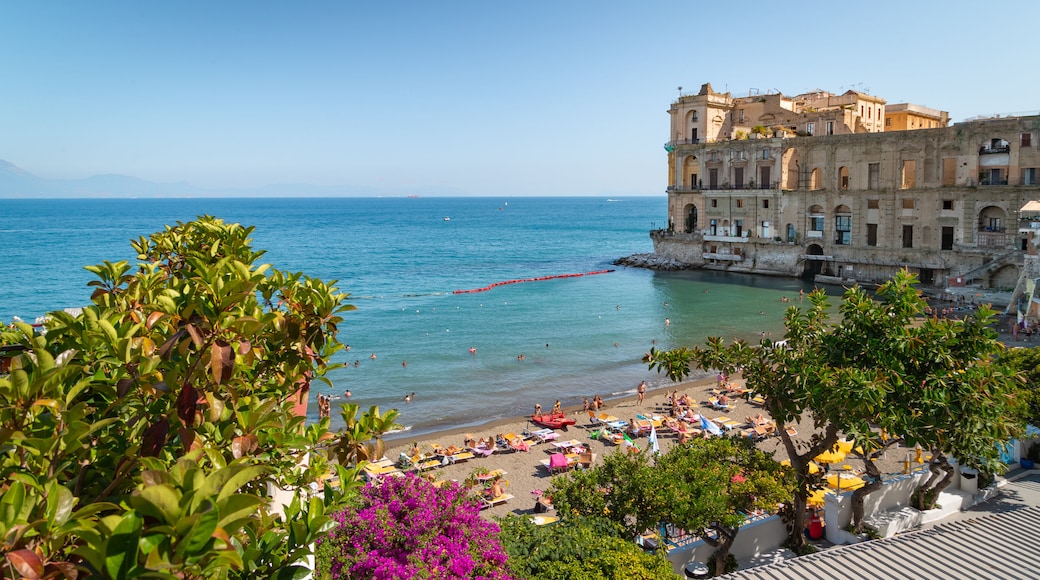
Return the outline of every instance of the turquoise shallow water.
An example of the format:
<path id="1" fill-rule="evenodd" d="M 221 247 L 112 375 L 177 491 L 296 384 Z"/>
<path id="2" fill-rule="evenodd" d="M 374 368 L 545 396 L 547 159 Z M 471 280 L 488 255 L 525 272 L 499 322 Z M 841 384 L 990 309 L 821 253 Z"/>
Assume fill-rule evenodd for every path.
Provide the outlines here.
<path id="1" fill-rule="evenodd" d="M 397 407 L 412 434 L 528 413 L 536 402 L 548 407 L 558 398 L 565 404 L 580 404 L 582 397 L 600 394 L 606 398 L 631 393 L 641 380 L 663 387 L 669 379 L 648 372 L 639 359 L 653 344 L 664 348 L 702 343 L 706 336 L 757 338 L 760 333 L 782 334 L 783 296 L 797 297 L 802 281 L 711 272 L 657 272 L 620 268 L 611 273 L 505 285 L 482 293 L 452 294 L 454 290 L 484 287 L 499 281 L 614 269 L 610 262 L 622 256 L 653 251 L 647 232 L 667 222 L 665 197 L 649 197 L 610 201 L 600 198 L 416 198 L 97 200 L 1 200 L 4 221 L 0 228 L 0 322 L 17 315 L 29 321 L 49 310 L 87 303 L 89 275 L 82 265 L 133 258 L 128 240 L 205 213 L 256 227 L 253 246 L 269 250 L 265 259 L 276 267 L 338 281 L 358 310 L 347 314 L 340 338 L 352 347 L 343 360 L 359 363 L 331 374 L 336 387 L 317 389 L 341 401 L 345 388 L 361 406 Z M 415 402 L 404 403 L 404 394 L 416 392 Z"/>

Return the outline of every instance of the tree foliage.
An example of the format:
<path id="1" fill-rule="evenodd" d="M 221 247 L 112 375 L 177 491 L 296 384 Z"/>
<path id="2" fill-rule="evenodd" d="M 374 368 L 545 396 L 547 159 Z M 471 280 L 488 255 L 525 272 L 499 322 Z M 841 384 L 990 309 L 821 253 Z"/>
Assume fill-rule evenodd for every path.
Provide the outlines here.
<path id="1" fill-rule="evenodd" d="M 669 451 L 653 460 L 642 454 L 616 452 L 606 457 L 602 464 L 593 469 L 554 479 L 551 494 L 558 512 L 566 517 L 603 517 L 621 527 L 630 538 L 647 530 L 658 530 L 664 523 L 699 537 L 717 548 L 720 563 L 724 565 L 736 535 L 750 513 L 775 511 L 779 503 L 789 501 L 792 486 L 780 464 L 742 438 L 693 439 L 685 444 L 673 446 Z"/>
<path id="2" fill-rule="evenodd" d="M 612 521 L 593 517 L 568 517 L 558 522 L 542 526 L 534 525 L 527 516 L 510 515 L 500 521 L 502 530 L 500 537 L 509 556 L 509 569 L 516 577 L 528 580 L 572 580 L 577 578 L 592 580 L 672 580 L 676 578 L 671 565 L 662 555 L 648 553 L 624 536 L 624 529 Z"/>
<path id="3" fill-rule="evenodd" d="M 341 344 L 336 339 L 342 313 L 353 309 L 334 285 L 297 273 L 286 273 L 257 262 L 264 253 L 250 248 L 251 228 L 206 216 L 131 242 L 140 261 L 135 270 L 126 262 L 107 262 L 86 268 L 95 274 L 90 304 L 79 315 L 54 311 L 42 333 L 21 322 L 5 328 L 0 336 L 0 470 L 4 482 L 0 494 L 0 529 L 9 577 L 156 577 L 203 578 L 300 575 L 309 545 L 328 522 L 325 510 L 343 500 L 342 493 L 328 488 L 323 498 L 300 493 L 279 513 L 269 511 L 269 489 L 306 490 L 333 468 L 321 446 L 329 444 L 328 420 L 309 426 L 293 409 L 315 381 L 323 381 Z M 340 465 L 340 475 L 348 491 L 358 472 Z M 350 436 L 369 442 L 377 433 L 360 430 Z"/>
<path id="4" fill-rule="evenodd" d="M 1026 386 L 1022 411 L 1026 422 L 1035 426 L 1040 426 L 1040 347 L 1025 348 L 1019 347 L 1007 349 L 1000 355 L 999 362 L 1006 364 L 1020 371 Z"/>
<path id="5" fill-rule="evenodd" d="M 879 438 L 879 427 L 899 436 L 909 445 L 919 444 L 932 451 L 933 478 L 924 485 L 937 494 L 950 478 L 940 479 L 937 474 L 950 469 L 947 458 L 952 456 L 962 463 L 996 469 L 996 446 L 1016 432 L 1018 379 L 1012 369 L 993 360 L 1001 348 L 991 327 L 994 311 L 984 307 L 966 320 L 921 319 L 926 303 L 915 288 L 916 277 L 904 271 L 880 287 L 873 299 L 857 286 L 848 290 L 843 299 L 840 324 L 829 323 L 827 296 L 820 290 L 809 295 L 809 308 L 790 307 L 785 316 L 786 334 L 781 343 L 765 339 L 755 348 L 740 340 L 727 345 L 720 337 L 709 337 L 705 346 L 664 351 L 651 350 L 644 358 L 650 368 L 666 372 L 674 381 L 688 376 L 692 365 L 729 372 L 741 371 L 750 391 L 763 396 L 766 409 L 778 424 L 778 433 L 792 463 L 797 482 L 791 511 L 790 544 L 797 549 L 804 545 L 803 529 L 807 496 L 817 482 L 809 473 L 811 459 L 833 447 L 843 433 L 861 447 L 868 458 L 888 444 Z M 787 433 L 785 425 L 807 418 L 814 428 L 803 445 Z M 880 487 L 880 474 L 868 464 L 869 489 Z"/>

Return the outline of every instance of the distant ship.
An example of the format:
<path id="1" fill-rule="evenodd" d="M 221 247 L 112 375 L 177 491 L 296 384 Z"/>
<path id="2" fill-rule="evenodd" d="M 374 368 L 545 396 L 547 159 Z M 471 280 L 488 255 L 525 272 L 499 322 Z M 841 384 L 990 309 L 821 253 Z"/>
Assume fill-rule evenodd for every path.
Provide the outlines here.
<path id="1" fill-rule="evenodd" d="M 450 221 L 451 219 L 451 218 L 446 216 L 446 217 L 443 218 L 444 221 Z"/>
<path id="2" fill-rule="evenodd" d="M 419 195 L 415 194 L 410 194 L 406 196 L 409 198 L 415 199 L 419 198 Z"/>
<path id="3" fill-rule="evenodd" d="M 609 198 L 605 201 L 610 202 L 619 202 L 624 200 L 622 200 Z"/>

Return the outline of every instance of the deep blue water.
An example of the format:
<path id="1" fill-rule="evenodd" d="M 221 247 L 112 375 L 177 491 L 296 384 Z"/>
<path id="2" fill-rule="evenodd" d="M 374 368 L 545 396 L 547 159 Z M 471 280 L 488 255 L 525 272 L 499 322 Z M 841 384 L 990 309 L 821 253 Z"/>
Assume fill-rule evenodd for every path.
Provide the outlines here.
<path id="1" fill-rule="evenodd" d="M 337 281 L 358 311 L 347 313 L 340 339 L 351 347 L 344 360 L 359 364 L 333 373 L 334 388 L 318 390 L 339 397 L 349 388 L 357 404 L 400 408 L 402 421 L 417 434 L 441 427 L 468 425 L 529 412 L 536 402 L 548 407 L 558 398 L 566 404 L 579 404 L 583 396 L 630 394 L 643 378 L 653 386 L 666 385 L 667 377 L 649 373 L 639 359 L 654 344 L 660 347 L 700 344 L 707 335 L 755 338 L 761 333 L 782 334 L 783 296 L 796 296 L 802 281 L 707 272 L 662 273 L 619 267 L 612 273 L 500 286 L 482 293 L 452 294 L 453 290 L 483 287 L 498 281 L 604 270 L 618 257 L 653 251 L 648 231 L 667 222 L 666 199 L 662 196 L 608 201 L 604 198 L 445 198 L 1 200 L 0 247 L 0 322 L 17 316 L 30 321 L 50 310 L 88 304 L 90 275 L 83 265 L 134 259 L 129 240 L 206 213 L 254 227 L 254 247 L 268 250 L 265 260 L 277 268 Z M 415 391 L 416 401 L 405 404 L 403 396 Z"/>

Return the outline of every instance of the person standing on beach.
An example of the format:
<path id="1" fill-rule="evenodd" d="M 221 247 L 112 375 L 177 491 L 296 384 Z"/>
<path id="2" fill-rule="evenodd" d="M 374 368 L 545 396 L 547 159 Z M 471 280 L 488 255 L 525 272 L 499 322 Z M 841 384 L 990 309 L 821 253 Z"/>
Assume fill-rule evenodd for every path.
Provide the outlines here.
<path id="1" fill-rule="evenodd" d="M 638 403 L 641 407 L 643 405 L 647 388 L 647 384 L 645 380 L 639 384 L 637 389 L 638 397 Z"/>

